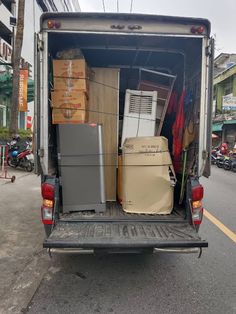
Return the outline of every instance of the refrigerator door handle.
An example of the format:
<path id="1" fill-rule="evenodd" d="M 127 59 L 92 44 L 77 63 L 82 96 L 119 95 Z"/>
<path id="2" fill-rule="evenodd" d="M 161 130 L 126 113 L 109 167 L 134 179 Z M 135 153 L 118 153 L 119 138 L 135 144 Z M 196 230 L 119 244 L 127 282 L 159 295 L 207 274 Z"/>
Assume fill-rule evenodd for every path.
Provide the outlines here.
<path id="1" fill-rule="evenodd" d="M 100 174 L 101 190 L 100 188 L 101 194 L 101 203 L 105 203 L 106 202 L 105 195 L 105 188 L 104 167 L 104 155 L 102 154 L 106 154 L 103 152 L 102 131 L 102 126 L 100 125 L 98 125 L 98 129 L 99 147 L 99 152 L 100 170 Z"/>

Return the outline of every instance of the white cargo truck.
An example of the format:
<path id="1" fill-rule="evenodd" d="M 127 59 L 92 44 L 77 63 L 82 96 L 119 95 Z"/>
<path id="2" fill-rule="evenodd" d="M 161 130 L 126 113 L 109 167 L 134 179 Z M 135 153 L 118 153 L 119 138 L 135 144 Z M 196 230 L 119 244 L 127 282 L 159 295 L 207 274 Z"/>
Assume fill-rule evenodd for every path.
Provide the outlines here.
<path id="1" fill-rule="evenodd" d="M 198 179 L 203 175 L 208 177 L 210 173 L 212 79 L 214 43 L 210 36 L 210 23 L 207 19 L 136 14 L 96 13 L 44 13 L 41 18 L 41 30 L 36 36 L 35 46 L 36 56 L 35 124 L 36 170 L 42 179 L 42 220 L 47 234 L 43 246 L 53 252 L 106 252 L 110 253 L 145 252 L 197 252 L 208 246 L 207 241 L 200 238 L 198 230 L 203 218 L 203 188 Z M 116 175 L 124 169 L 118 167 L 118 156 L 121 149 L 122 127 L 125 109 L 125 96 L 127 91 L 139 90 L 148 85 L 148 90 L 156 90 L 160 101 L 164 100 L 161 89 L 164 85 L 171 86 L 163 108 L 162 115 L 157 117 L 155 122 L 160 124 L 159 133 L 154 134 L 168 139 L 170 156 L 175 159 L 173 146 L 181 143 L 176 136 L 173 125 L 184 117 L 182 135 L 191 137 L 186 147 L 182 146 L 180 164 L 176 170 L 176 182 L 173 188 L 173 207 L 170 214 L 130 213 L 123 210 L 125 200 L 119 200 L 119 183 Z M 86 127 L 81 124 L 56 124 L 52 119 L 53 104 L 52 93 L 55 89 L 53 74 L 53 60 L 62 59 L 81 59 L 85 60 L 89 69 L 84 78 L 89 86 L 86 92 L 85 111 L 90 116 L 83 121 L 92 128 L 97 142 L 93 144 L 96 150 L 86 151 Z M 81 198 L 82 207 L 85 198 L 84 209 L 70 204 L 70 199 Z M 153 193 L 150 198 L 146 190 L 147 199 L 155 199 L 155 190 L 163 188 L 159 184 L 149 189 Z M 151 150 L 144 151 L 148 158 L 158 152 Z M 175 92 L 178 96 L 175 106 L 170 107 Z M 84 160 L 77 165 L 76 156 Z M 113 145 L 113 149 L 105 150 L 109 145 Z M 70 116 L 67 106 L 64 113 Z M 147 83 L 152 75 L 152 85 Z M 103 137 L 101 135 L 99 129 L 103 127 Z M 180 98 L 185 93 L 184 103 Z M 100 202 L 101 206 L 90 205 Z M 133 182 L 134 186 L 142 182 Z M 160 193 L 156 193 L 157 197 L 161 198 Z M 78 77 L 71 75 L 72 80 Z"/>

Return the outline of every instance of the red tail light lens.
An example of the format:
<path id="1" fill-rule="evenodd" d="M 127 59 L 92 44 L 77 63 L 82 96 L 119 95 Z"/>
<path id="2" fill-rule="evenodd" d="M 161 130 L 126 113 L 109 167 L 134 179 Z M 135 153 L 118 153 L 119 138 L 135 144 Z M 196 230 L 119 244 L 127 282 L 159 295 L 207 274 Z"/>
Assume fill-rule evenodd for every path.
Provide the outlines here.
<path id="1" fill-rule="evenodd" d="M 55 23 L 55 28 L 58 29 L 61 27 L 61 22 L 57 21 Z"/>
<path id="2" fill-rule="evenodd" d="M 54 200 L 55 193 L 55 189 L 54 185 L 47 183 L 43 183 L 41 187 L 42 197 L 45 198 L 43 199 Z"/>
<path id="3" fill-rule="evenodd" d="M 193 202 L 196 201 L 202 200 L 204 195 L 204 190 L 203 186 L 199 184 L 199 185 L 192 187 L 192 200 Z"/>
<path id="4" fill-rule="evenodd" d="M 59 29 L 61 26 L 61 22 L 59 21 L 49 20 L 47 23 L 49 29 L 53 29 L 54 28 Z"/>
<path id="5" fill-rule="evenodd" d="M 196 34 L 203 34 L 205 30 L 206 29 L 202 26 L 192 26 L 191 29 L 191 33 Z"/>
<path id="6" fill-rule="evenodd" d="M 197 28 L 198 35 L 199 34 L 203 34 L 205 29 L 203 28 L 205 27 L 201 26 Z"/>

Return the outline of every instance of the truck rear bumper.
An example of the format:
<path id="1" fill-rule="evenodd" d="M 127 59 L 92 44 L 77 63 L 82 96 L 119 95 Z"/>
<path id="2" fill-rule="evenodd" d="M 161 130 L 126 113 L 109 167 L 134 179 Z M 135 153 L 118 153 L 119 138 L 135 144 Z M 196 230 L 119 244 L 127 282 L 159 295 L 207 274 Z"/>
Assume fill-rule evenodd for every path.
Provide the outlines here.
<path id="1" fill-rule="evenodd" d="M 207 247 L 208 245 L 207 241 L 201 239 L 193 227 L 186 222 L 178 223 L 144 222 L 94 222 L 90 221 L 84 222 L 63 222 L 59 221 L 48 238 L 43 243 L 44 248 L 77 249 L 106 249 L 151 248 L 162 249 L 173 248 L 182 250 L 185 248 L 198 248 Z"/>

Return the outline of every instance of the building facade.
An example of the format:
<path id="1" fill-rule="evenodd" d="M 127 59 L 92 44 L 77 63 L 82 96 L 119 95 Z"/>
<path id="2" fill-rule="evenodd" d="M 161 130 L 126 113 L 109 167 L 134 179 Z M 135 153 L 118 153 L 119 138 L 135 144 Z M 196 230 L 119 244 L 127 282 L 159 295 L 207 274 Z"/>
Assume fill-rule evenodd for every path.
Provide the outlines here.
<path id="1" fill-rule="evenodd" d="M 213 85 L 214 90 L 213 111 L 213 125 L 212 130 L 214 134 L 218 135 L 219 139 L 219 142 L 228 142 L 231 149 L 233 147 L 236 141 L 236 54 L 232 54 L 222 53 L 214 61 L 214 78 Z"/>
<path id="2" fill-rule="evenodd" d="M 230 54 L 222 53 L 215 59 L 214 64 L 214 84 L 213 82 L 214 87 L 215 115 L 222 113 L 229 113 L 236 110 L 236 98 L 234 99 L 236 96 L 236 54 Z M 235 107 L 234 105 L 235 102 Z"/>
<path id="3" fill-rule="evenodd" d="M 10 74 L 11 68 L 11 64 L 10 66 L 11 61 L 12 45 L 12 27 L 10 24 L 10 19 L 14 17 L 14 4 L 9 0 L 2 0 L 0 3 L 0 127 L 4 127 L 7 126 L 7 121 L 9 117 L 9 111 L 8 109 L 10 105 L 10 93 L 6 89 L 5 83 L 9 80 L 11 73 Z"/>
<path id="4" fill-rule="evenodd" d="M 38 5 L 41 7 L 44 12 L 48 11 L 51 12 L 55 11 L 56 12 L 77 12 L 81 11 L 80 7 L 79 2 L 78 0 L 37 0 Z"/>
<path id="5" fill-rule="evenodd" d="M 12 56 L 14 44 L 14 40 L 16 21 L 16 17 L 18 5 L 18 1 L 14 0 L 1 0 L 0 3 L 0 128 L 9 126 L 10 115 L 11 109 L 12 87 L 12 73 L 13 75 L 12 66 Z M 27 59 L 27 55 L 22 53 L 21 64 L 21 69 L 28 69 L 29 74 L 28 87 L 28 101 L 31 101 L 33 98 L 33 92 L 32 75 L 32 67 L 33 65 L 32 60 Z M 26 122 L 27 112 L 19 112 L 19 128 L 26 128 Z M 25 17 L 26 23 L 25 30 L 29 29 L 29 25 L 27 25 L 28 17 L 27 13 Z M 26 1 L 26 9 L 27 7 L 27 0 Z"/>
<path id="6" fill-rule="evenodd" d="M 33 110 L 34 106 L 33 99 L 33 84 L 34 62 L 34 35 L 39 29 L 39 20 L 42 13 L 47 11 L 54 12 L 65 12 L 69 11 L 73 12 L 80 11 L 79 0 L 25 0 L 25 15 L 24 36 L 22 50 L 21 68 L 29 69 L 28 94 L 28 112 L 19 112 L 19 128 L 26 128 L 27 115 L 33 119 Z M 15 31 L 14 22 L 14 18 L 16 19 L 18 4 L 18 0 L 0 0 L 0 128 L 9 126 L 9 120 L 11 108 L 12 80 L 12 71 L 11 60 L 13 48 L 13 42 Z"/>

